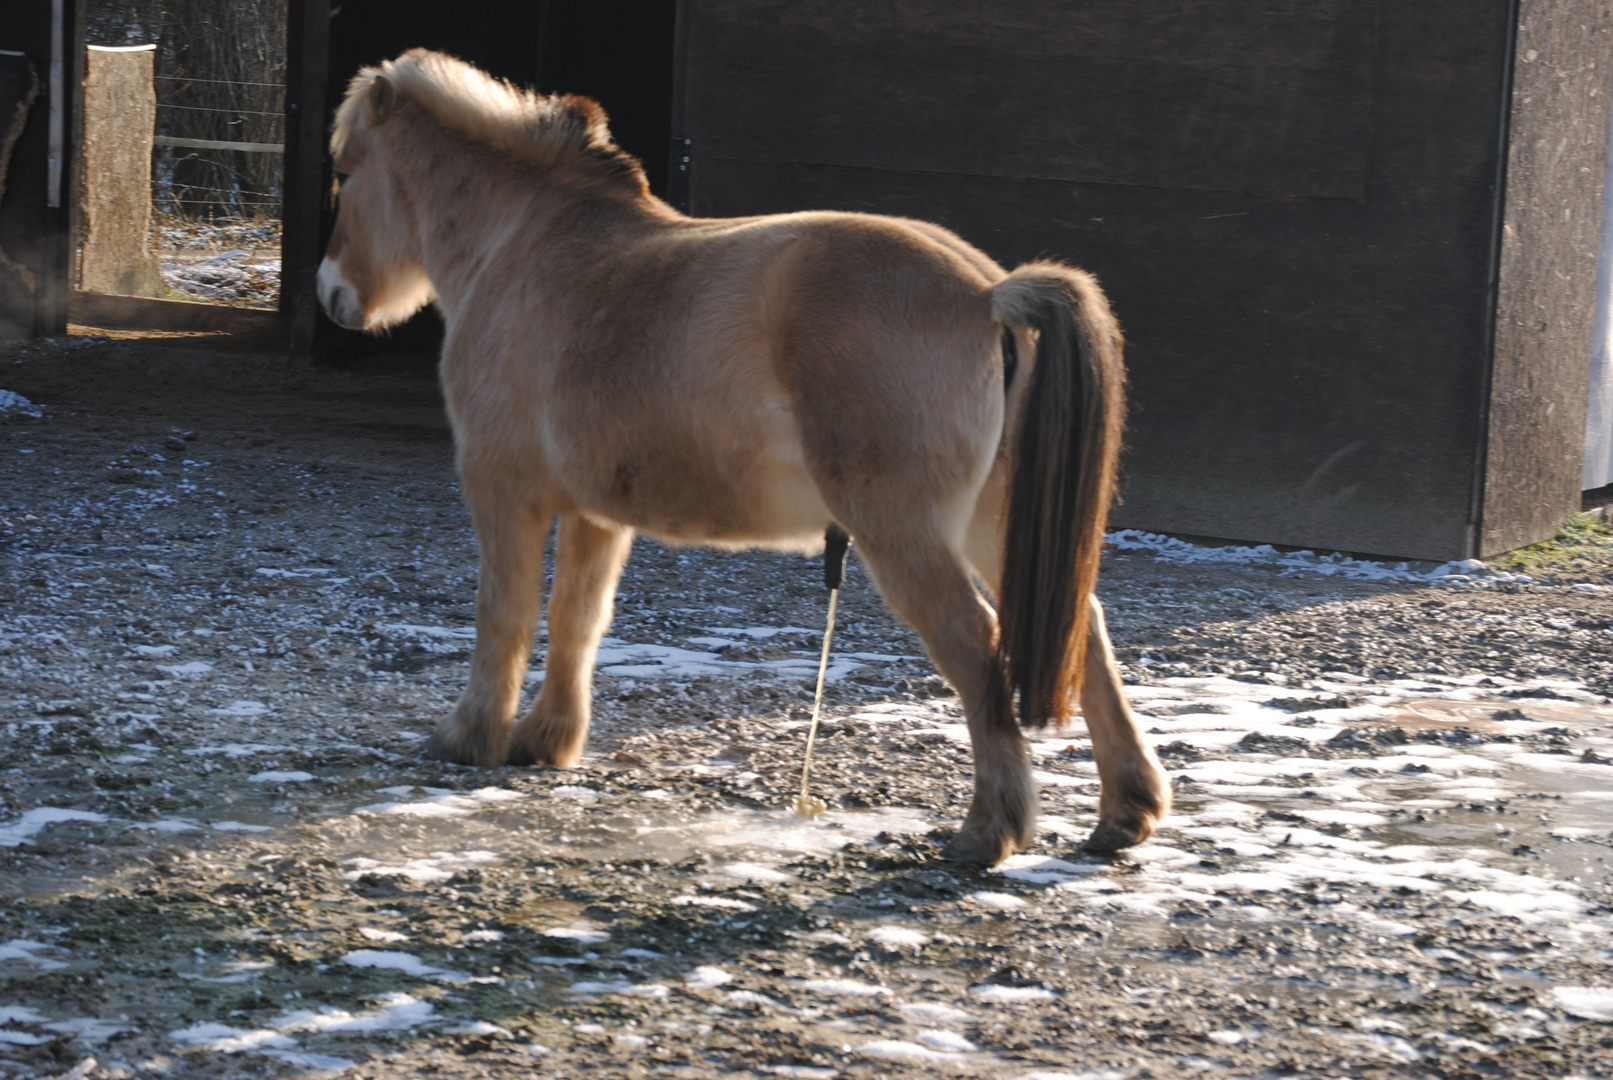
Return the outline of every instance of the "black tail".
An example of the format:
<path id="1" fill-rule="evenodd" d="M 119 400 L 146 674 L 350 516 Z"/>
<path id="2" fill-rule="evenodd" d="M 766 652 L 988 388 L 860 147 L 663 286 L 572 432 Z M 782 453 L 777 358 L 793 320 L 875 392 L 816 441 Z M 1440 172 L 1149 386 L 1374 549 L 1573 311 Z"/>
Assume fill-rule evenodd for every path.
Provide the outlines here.
<path id="1" fill-rule="evenodd" d="M 1013 434 L 1003 568 L 998 601 L 998 657 L 1008 704 L 1017 697 L 1020 724 L 1033 727 L 1065 721 L 1079 695 L 1088 627 L 1088 605 L 1095 588 L 1109 506 L 1112 502 L 1124 414 L 1124 375 L 1121 332 L 1096 281 L 1083 271 L 1057 263 L 1039 262 L 1017 268 L 993 290 L 993 314 L 1003 326 L 1036 330 L 1038 339 Z"/>

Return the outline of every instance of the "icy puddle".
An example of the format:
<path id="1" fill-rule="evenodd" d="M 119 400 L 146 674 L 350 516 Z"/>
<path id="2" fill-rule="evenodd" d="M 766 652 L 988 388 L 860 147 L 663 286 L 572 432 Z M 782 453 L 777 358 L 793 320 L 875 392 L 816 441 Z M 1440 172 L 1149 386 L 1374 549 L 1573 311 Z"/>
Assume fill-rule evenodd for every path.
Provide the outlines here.
<path id="1" fill-rule="evenodd" d="M 1456 1052 L 1497 1054 L 1612 1019 L 1613 712 L 1575 685 L 1486 686 L 1462 681 L 1371 684 L 1342 677 L 1294 687 L 1221 679 L 1174 679 L 1130 690 L 1142 723 L 1176 780 L 1177 812 L 1154 840 L 1115 860 L 1078 853 L 1095 817 L 1098 789 L 1088 742 L 1075 733 L 1034 743 L 1044 808 L 1038 847 L 987 871 L 940 862 L 932 830 L 955 826 L 964 801 L 934 783 L 962 778 L 963 725 L 945 701 L 882 706 L 834 719 L 817 782 L 838 808 L 810 823 L 788 814 L 804 731 L 798 722 L 745 721 L 744 744 L 692 735 L 651 762 L 594 760 L 575 772 L 443 770 L 406 762 L 331 765 L 282 745 L 258 744 L 145 753 L 142 761 L 211 762 L 207 790 L 229 794 L 166 818 L 133 820 L 46 807 L 0 823 L 0 846 L 66 854 L 21 876 L 33 916 L 14 905 L 0 947 L 0 1042 L 15 1049 L 59 1039 L 129 1070 L 267 1069 L 288 1075 L 339 1073 L 365 1060 L 417 1061 L 440 1046 L 477 1047 L 559 1074 L 602 1061 L 666 1074 L 1087 1076 L 1271 1066 L 1276 1029 L 1326 1043 L 1340 1060 L 1406 1064 Z M 1471 998 L 1488 1019 L 1479 1038 L 1430 1004 Z M 1066 1038 L 1081 1024 L 1112 1024 L 1109 1042 Z M 863 764 L 857 747 L 882 747 L 877 770 Z"/>

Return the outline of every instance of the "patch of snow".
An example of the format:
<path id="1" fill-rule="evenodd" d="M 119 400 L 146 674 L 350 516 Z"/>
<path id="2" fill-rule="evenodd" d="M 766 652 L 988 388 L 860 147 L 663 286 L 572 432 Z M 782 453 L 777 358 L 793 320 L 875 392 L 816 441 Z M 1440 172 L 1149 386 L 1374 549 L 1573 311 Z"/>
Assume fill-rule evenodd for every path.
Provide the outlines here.
<path id="1" fill-rule="evenodd" d="M 93 812 L 53 807 L 39 807 L 25 812 L 16 822 L 0 825 L 0 847 L 16 847 L 51 824 L 73 821 L 100 823 L 108 821 L 107 815 Z"/>
<path id="2" fill-rule="evenodd" d="M 1196 545 L 1168 536 L 1127 529 L 1105 535 L 1106 546 L 1119 550 L 1152 553 L 1156 562 L 1178 565 L 1210 564 L 1263 566 L 1279 569 L 1284 576 L 1301 572 L 1359 580 L 1428 582 L 1459 572 L 1449 563 L 1430 574 L 1418 573 L 1403 562 L 1394 565 L 1351 558 L 1339 553 L 1320 554 L 1307 550 L 1283 553 L 1268 544 L 1251 546 L 1231 545 L 1213 547 Z"/>
<path id="3" fill-rule="evenodd" d="M 1341 1041 L 1354 1044 L 1370 1052 L 1407 1064 L 1420 1060 L 1423 1055 L 1407 1041 L 1397 1036 L 1377 1033 L 1349 1033 L 1338 1036 Z"/>
<path id="4" fill-rule="evenodd" d="M 883 1058 L 928 1062 L 939 1064 L 955 1064 L 969 1059 L 964 1053 L 939 1049 L 902 1040 L 876 1040 L 861 1045 L 857 1049 L 860 1054 Z"/>
<path id="5" fill-rule="evenodd" d="M 727 659 L 721 652 L 703 651 L 651 643 L 631 643 L 612 637 L 604 637 L 597 658 L 598 672 L 617 678 L 657 678 L 691 680 L 704 676 L 733 677 L 760 672 L 791 681 L 816 678 L 819 659 L 816 649 L 803 649 L 800 656 L 754 661 Z M 889 663 L 919 658 L 904 655 L 858 652 L 833 652 L 825 677 L 828 682 L 840 681 L 868 663 Z M 779 633 L 802 633 L 820 640 L 822 630 L 809 631 L 796 628 L 754 628 L 767 631 L 759 635 L 751 630 L 735 630 L 734 635 L 769 637 Z M 725 638 L 707 637 L 688 640 L 717 649 L 742 644 Z M 530 683 L 542 681 L 545 672 L 535 670 L 528 673 L 525 680 Z"/>
<path id="6" fill-rule="evenodd" d="M 302 1010 L 287 1014 L 274 1024 L 279 1031 L 352 1032 L 364 1033 L 377 1031 L 404 1030 L 433 1022 L 434 1004 L 403 992 L 389 992 L 376 997 L 382 1008 L 374 1012 L 357 1014 L 327 1006 L 316 1011 Z"/>
<path id="7" fill-rule="evenodd" d="M 755 863 L 741 862 L 722 866 L 717 872 L 724 876 L 745 882 L 767 884 L 779 884 L 793 880 L 790 875 Z"/>
<path id="8" fill-rule="evenodd" d="M 965 896 L 966 900 L 980 906 L 1003 911 L 1008 911 L 1022 909 L 1028 906 L 1028 902 L 1022 898 L 1014 895 L 991 891 L 978 891 Z"/>
<path id="9" fill-rule="evenodd" d="M 43 412 L 28 399 L 22 395 L 12 391 L 0 389 L 0 414 L 9 413 L 15 413 L 37 419 L 43 417 Z"/>
<path id="10" fill-rule="evenodd" d="M 423 884 L 445 881 L 461 870 L 498 860 L 498 855 L 487 851 L 466 851 L 461 853 L 442 852 L 401 863 L 387 863 L 361 856 L 354 856 L 343 860 L 344 864 L 354 868 L 343 873 L 344 880 L 356 880 L 368 874 L 380 876 L 401 876 Z"/>
<path id="11" fill-rule="evenodd" d="M 354 1067 L 357 1063 L 352 1060 L 330 1055 L 273 1049 L 260 1051 L 265 1055 L 299 1068 L 328 1073 L 338 1073 Z"/>
<path id="12" fill-rule="evenodd" d="M 693 989 L 713 989 L 731 982 L 733 977 L 730 973 L 718 967 L 705 965 L 697 967 L 684 977 L 685 984 Z"/>
<path id="13" fill-rule="evenodd" d="M 359 807 L 355 812 L 361 814 L 386 814 L 422 818 L 443 818 L 463 816 L 485 808 L 493 804 L 527 798 L 525 794 L 501 788 L 486 787 L 467 793 L 459 793 L 437 789 L 427 789 L 437 791 L 429 798 L 421 801 L 407 802 L 396 801 Z"/>
<path id="14" fill-rule="evenodd" d="M 807 990 L 824 995 L 864 997 L 887 995 L 891 992 L 886 987 L 851 979 L 812 979 L 799 981 L 798 985 Z"/>
<path id="15" fill-rule="evenodd" d="M 244 743 L 230 742 L 215 746 L 192 747 L 183 751 L 186 756 L 208 756 L 216 754 L 222 754 L 228 757 L 237 758 L 263 753 L 283 752 L 291 750 L 289 746 L 278 744 Z"/>
<path id="16" fill-rule="evenodd" d="M 671 901 L 674 905 L 683 906 L 698 906 L 718 908 L 746 912 L 753 912 L 758 910 L 756 906 L 745 901 L 722 897 L 686 895 L 674 896 Z"/>
<path id="17" fill-rule="evenodd" d="M 1552 1003 L 1567 1013 L 1584 1019 L 1613 1022 L 1613 988 L 1599 987 L 1560 987 L 1552 987 L 1550 994 Z"/>
<path id="18" fill-rule="evenodd" d="M 556 938 L 574 940 L 587 944 L 595 944 L 609 941 L 611 936 L 609 932 L 597 929 L 586 923 L 575 923 L 567 927 L 556 927 L 540 931 L 544 936 Z"/>
<path id="19" fill-rule="evenodd" d="M 224 717 L 247 718 L 262 716 L 270 712 L 270 708 L 266 703 L 249 700 L 236 700 L 227 706 L 211 710 L 213 715 Z"/>
<path id="20" fill-rule="evenodd" d="M 1013 987 L 994 984 L 982 984 L 970 988 L 970 993 L 976 1000 L 1000 1003 L 1020 1003 L 1053 1000 L 1058 997 L 1057 993 L 1042 987 Z"/>
<path id="21" fill-rule="evenodd" d="M 427 964 L 412 954 L 402 952 L 364 949 L 352 951 L 341 957 L 342 962 L 355 967 L 400 971 L 404 975 L 454 982 L 468 981 L 465 975 L 451 970 Z"/>
<path id="22" fill-rule="evenodd" d="M 170 1032 L 170 1038 L 176 1041 L 223 1053 L 235 1053 L 269 1048 L 288 1049 L 298 1046 L 297 1041 L 272 1029 L 241 1029 L 215 1022 L 209 1022 Z"/>
<path id="23" fill-rule="evenodd" d="M 501 1038 L 513 1038 L 514 1034 L 510 1030 L 487 1021 L 472 1021 L 441 1029 L 444 1033 L 454 1035 L 464 1035 L 497 1036 Z"/>
<path id="24" fill-rule="evenodd" d="M 909 928 L 893 926 L 879 926 L 869 931 L 866 936 L 871 940 L 891 948 L 920 948 L 930 943 L 930 936 Z"/>
<path id="25" fill-rule="evenodd" d="M 973 1022 L 976 1018 L 973 1014 L 944 1004 L 929 1002 L 913 1002 L 899 1005 L 898 1010 L 905 1015 L 935 1023 L 962 1024 Z"/>
<path id="26" fill-rule="evenodd" d="M 134 827 L 156 832 L 175 833 L 198 831 L 204 827 L 200 824 L 189 819 L 175 818 L 166 818 L 153 821 L 135 823 Z"/>
<path id="27" fill-rule="evenodd" d="M 54 1036 L 44 1035 L 36 1035 L 25 1032 L 6 1030 L 0 1030 L 0 1043 L 28 1046 L 39 1045 L 53 1041 Z"/>
<path id="28" fill-rule="evenodd" d="M 178 665 L 158 665 L 158 669 L 175 678 L 186 679 L 201 676 L 214 670 L 213 664 L 203 661 L 192 661 Z"/>
<path id="29" fill-rule="evenodd" d="M 978 1046 L 957 1033 L 942 1029 L 929 1029 L 919 1033 L 916 1037 L 918 1041 L 936 1050 L 953 1053 L 975 1053 L 979 1051 Z"/>
<path id="30" fill-rule="evenodd" d="M 33 1008 L 21 1006 L 0 1006 L 0 1024 L 18 1023 L 35 1024 L 44 1024 L 48 1019 Z"/>
<path id="31" fill-rule="evenodd" d="M 267 770 L 253 775 L 248 778 L 250 782 L 261 783 L 301 783 L 315 780 L 314 774 L 298 770 Z"/>
<path id="32" fill-rule="evenodd" d="M 657 1000 L 666 998 L 670 992 L 668 987 L 657 983 L 634 984 L 622 979 L 604 981 L 586 981 L 573 984 L 567 988 L 567 993 L 582 996 L 609 994 L 643 997 Z"/>

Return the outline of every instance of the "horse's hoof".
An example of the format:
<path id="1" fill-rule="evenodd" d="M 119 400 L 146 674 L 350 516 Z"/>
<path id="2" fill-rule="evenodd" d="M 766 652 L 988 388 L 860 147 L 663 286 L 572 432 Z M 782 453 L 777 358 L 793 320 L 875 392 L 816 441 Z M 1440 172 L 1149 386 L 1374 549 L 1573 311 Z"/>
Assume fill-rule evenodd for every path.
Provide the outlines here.
<path id="1" fill-rule="evenodd" d="M 440 730 L 426 739 L 421 748 L 421 756 L 427 759 L 453 764 L 477 767 L 495 767 L 503 763 L 503 753 L 479 752 L 466 746 L 462 740 L 445 738 Z"/>
<path id="2" fill-rule="evenodd" d="M 1084 851 L 1097 854 L 1109 854 L 1136 845 L 1152 835 L 1153 829 L 1151 825 L 1144 822 L 1122 825 L 1102 820 L 1082 845 Z"/>
<path id="3" fill-rule="evenodd" d="M 511 766 L 544 766 L 563 769 L 574 768 L 580 763 L 585 742 L 574 735 L 560 736 L 551 730 L 540 729 L 529 732 L 518 726 L 508 743 L 504 764 Z"/>
<path id="4" fill-rule="evenodd" d="M 961 831 L 942 848 L 942 857 L 947 860 L 984 866 L 992 866 L 1015 853 L 1016 847 L 1009 837 L 998 838 L 994 841 L 966 831 Z"/>

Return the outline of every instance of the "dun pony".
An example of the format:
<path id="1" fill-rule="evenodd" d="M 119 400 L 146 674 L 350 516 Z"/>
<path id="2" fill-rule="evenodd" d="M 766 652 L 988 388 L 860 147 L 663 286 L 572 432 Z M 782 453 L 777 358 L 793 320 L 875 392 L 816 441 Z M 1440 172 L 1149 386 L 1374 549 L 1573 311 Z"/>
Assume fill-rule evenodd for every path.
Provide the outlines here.
<path id="1" fill-rule="evenodd" d="M 1094 588 L 1123 421 L 1122 335 L 1095 280 L 1076 268 L 1040 261 L 1007 272 L 954 234 L 924 221 L 821 211 L 739 219 L 690 219 L 650 194 L 640 164 L 613 144 L 602 109 L 587 98 L 527 94 L 448 56 L 417 50 L 357 74 L 338 113 L 330 148 L 341 179 L 338 220 L 317 280 L 323 309 L 341 326 L 378 331 L 435 300 L 447 325 L 440 368 L 463 488 L 481 550 L 475 645 L 468 688 L 429 742 L 433 754 L 463 764 L 576 764 L 587 740 L 593 664 L 634 532 L 682 543 L 812 550 L 832 521 L 848 531 L 886 603 L 915 629 L 964 704 L 975 763 L 973 800 L 948 855 L 989 865 L 1033 842 L 1037 800 L 1023 727 L 1062 723 L 1079 701 L 1101 777 L 1100 822 L 1085 846 L 1110 851 L 1144 840 L 1169 810 L 1169 783 L 1128 710 Z M 557 517 L 556 568 L 548 605 L 547 677 L 531 709 L 516 723 L 522 677 L 540 608 L 543 550 Z"/>

